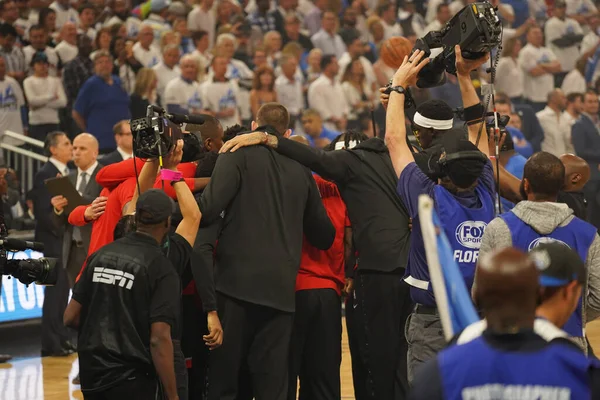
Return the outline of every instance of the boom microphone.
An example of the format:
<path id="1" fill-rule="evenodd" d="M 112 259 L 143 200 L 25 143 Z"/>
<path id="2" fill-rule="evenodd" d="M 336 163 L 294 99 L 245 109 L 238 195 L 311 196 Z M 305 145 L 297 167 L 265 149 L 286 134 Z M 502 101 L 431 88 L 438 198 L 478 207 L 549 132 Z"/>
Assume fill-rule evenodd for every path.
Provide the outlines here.
<path id="1" fill-rule="evenodd" d="M 18 251 L 24 251 L 30 249 L 36 251 L 43 252 L 44 248 L 44 243 L 40 242 L 35 242 L 20 240 L 18 239 L 9 238 L 0 240 L 0 247 L 1 247 L 7 250 Z"/>

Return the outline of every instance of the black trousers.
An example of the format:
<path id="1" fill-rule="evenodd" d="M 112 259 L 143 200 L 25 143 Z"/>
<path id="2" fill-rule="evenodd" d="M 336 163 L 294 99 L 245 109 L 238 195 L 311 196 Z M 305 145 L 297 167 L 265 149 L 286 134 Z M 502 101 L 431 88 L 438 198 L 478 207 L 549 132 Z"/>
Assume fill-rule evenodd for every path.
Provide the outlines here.
<path id="1" fill-rule="evenodd" d="M 66 268 L 66 272 L 70 288 L 73 288 L 76 278 L 81 270 L 81 268 L 85 262 L 87 257 L 87 249 L 81 243 L 77 245 L 77 242 L 73 241 L 70 250 Z"/>
<path id="2" fill-rule="evenodd" d="M 158 381 L 145 376 L 137 376 L 126 380 L 111 388 L 103 392 L 84 394 L 84 400 L 158 400 L 163 398 L 161 393 L 160 393 Z"/>
<path id="3" fill-rule="evenodd" d="M 341 398 L 340 381 L 341 347 L 342 334 L 340 297 L 334 289 L 312 289 L 296 291 L 296 308 L 290 350 L 290 380 L 288 392 L 288 400 L 296 400 L 297 378 L 300 380 L 299 400 L 333 400 Z"/>
<path id="4" fill-rule="evenodd" d="M 173 340 L 174 362 L 174 366 L 176 378 L 177 390 L 179 400 L 188 400 L 189 396 L 188 387 L 188 375 L 185 358 L 181 348 L 181 342 L 178 340 Z"/>
<path id="5" fill-rule="evenodd" d="M 289 351 L 290 340 L 294 314 L 234 299 L 217 292 L 218 307 L 224 334 L 222 346 L 212 351 L 210 355 L 208 398 L 212 400 L 237 400 L 240 375 L 246 361 L 250 373 L 255 400 L 283 400 L 287 399 Z"/>
<path id="6" fill-rule="evenodd" d="M 42 350 L 42 354 L 52 354 L 60 352 L 65 347 L 65 343 L 74 339 L 76 333 L 63 325 L 63 316 L 67 305 L 69 293 L 69 283 L 66 270 L 60 263 L 55 266 L 57 273 L 57 283 L 53 286 L 47 286 L 45 289 L 42 316 L 42 330 L 41 334 Z"/>
<path id="7" fill-rule="evenodd" d="M 182 295 L 183 324 L 181 344 L 184 356 L 191 359 L 191 368 L 188 369 L 188 382 L 189 398 L 193 400 L 204 400 L 206 397 L 209 351 L 201 336 L 208 334 L 207 328 L 206 315 L 197 304 L 193 295 Z"/>
<path id="8" fill-rule="evenodd" d="M 407 398 L 409 388 L 407 376 L 407 354 L 408 346 L 405 336 L 405 323 L 413 308 L 408 286 L 402 279 L 404 271 L 399 269 L 393 273 L 385 273 L 370 271 L 358 271 L 354 284 L 355 296 L 351 317 L 352 323 L 352 340 L 359 346 L 360 362 L 354 383 L 357 400 L 367 399 L 378 400 L 384 399 L 394 400 Z"/>
<path id="9" fill-rule="evenodd" d="M 345 305 L 345 316 L 348 338 L 348 342 L 351 358 L 351 363 L 353 383 L 355 398 L 357 400 L 361 400 L 368 399 L 365 382 L 366 382 L 368 375 L 368 370 L 362 359 L 360 349 L 361 349 L 360 340 L 365 336 L 360 334 L 363 330 L 359 327 L 357 327 L 356 314 L 357 301 L 356 300 L 356 291 L 353 291 L 352 296 L 347 297 Z"/>

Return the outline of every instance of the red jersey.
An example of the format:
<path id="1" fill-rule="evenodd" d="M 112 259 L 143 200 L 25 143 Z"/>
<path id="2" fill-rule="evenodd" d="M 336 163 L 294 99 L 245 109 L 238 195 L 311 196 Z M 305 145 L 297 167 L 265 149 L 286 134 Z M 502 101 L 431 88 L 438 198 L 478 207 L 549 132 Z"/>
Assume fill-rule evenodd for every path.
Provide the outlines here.
<path id="1" fill-rule="evenodd" d="M 345 259 L 344 233 L 346 227 L 350 225 L 345 204 L 341 198 L 338 188 L 334 183 L 325 180 L 317 175 L 314 175 L 324 206 L 336 230 L 336 236 L 330 249 L 323 251 L 312 246 L 305 238 L 303 244 L 301 261 L 296 283 L 296 291 L 302 290 L 330 288 L 335 290 L 340 296 L 345 280 L 345 273 L 344 269 Z"/>

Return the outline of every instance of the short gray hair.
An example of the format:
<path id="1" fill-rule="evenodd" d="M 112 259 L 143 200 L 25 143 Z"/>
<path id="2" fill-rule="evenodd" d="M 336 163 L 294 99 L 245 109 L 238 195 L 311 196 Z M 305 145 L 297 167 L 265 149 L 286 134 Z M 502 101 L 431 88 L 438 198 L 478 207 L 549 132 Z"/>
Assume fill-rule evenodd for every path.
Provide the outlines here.
<path id="1" fill-rule="evenodd" d="M 93 62 L 96 63 L 99 59 L 103 57 L 107 57 L 111 59 L 112 61 L 113 57 L 112 56 L 108 51 L 104 50 L 99 50 L 94 53 Z"/>

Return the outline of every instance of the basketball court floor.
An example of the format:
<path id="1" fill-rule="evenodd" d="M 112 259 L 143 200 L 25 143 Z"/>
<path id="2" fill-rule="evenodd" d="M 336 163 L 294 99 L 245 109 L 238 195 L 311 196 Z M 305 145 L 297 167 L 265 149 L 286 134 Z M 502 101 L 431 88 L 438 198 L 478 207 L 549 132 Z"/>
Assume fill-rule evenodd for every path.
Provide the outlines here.
<path id="1" fill-rule="evenodd" d="M 77 357 L 74 355 L 66 358 L 56 358 L 48 357 L 43 359 L 38 357 L 17 359 L 10 363 L 0 365 L 0 400 L 65 400 L 84 399 L 77 386 L 71 384 L 72 379 L 76 376 L 78 369 Z M 353 395 L 350 356 L 347 341 L 347 337 L 344 323 L 342 365 L 341 369 L 342 387 L 342 399 L 354 399 Z M 587 329 L 589 338 L 596 352 L 600 352 L 600 321 L 589 323 Z"/>

